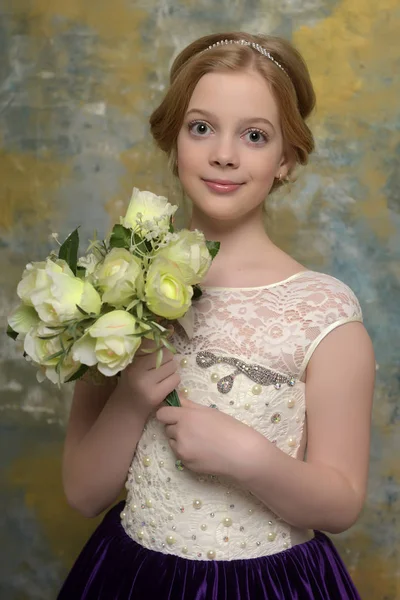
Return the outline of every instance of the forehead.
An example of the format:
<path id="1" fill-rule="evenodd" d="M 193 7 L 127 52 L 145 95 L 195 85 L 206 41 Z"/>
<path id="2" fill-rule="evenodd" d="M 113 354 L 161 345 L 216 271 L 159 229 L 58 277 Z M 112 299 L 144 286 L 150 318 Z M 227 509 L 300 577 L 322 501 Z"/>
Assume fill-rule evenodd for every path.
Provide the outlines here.
<path id="1" fill-rule="evenodd" d="M 236 72 L 211 72 L 201 77 L 192 94 L 187 111 L 195 108 L 211 112 L 219 117 L 241 119 L 258 117 L 267 119 L 274 123 L 278 123 L 279 119 L 278 107 L 270 86 L 258 72 L 248 70 Z"/>

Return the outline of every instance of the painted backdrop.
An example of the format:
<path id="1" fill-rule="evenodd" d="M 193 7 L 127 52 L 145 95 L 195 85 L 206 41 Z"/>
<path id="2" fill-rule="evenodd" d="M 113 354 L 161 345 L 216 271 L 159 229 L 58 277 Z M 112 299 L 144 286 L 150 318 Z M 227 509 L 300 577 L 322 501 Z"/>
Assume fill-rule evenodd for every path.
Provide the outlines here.
<path id="1" fill-rule="evenodd" d="M 104 233 L 124 207 L 133 186 L 164 193 L 164 162 L 152 146 L 146 120 L 163 92 L 171 60 L 181 48 L 196 37 L 214 31 L 241 29 L 282 35 L 294 41 L 308 61 L 319 99 L 312 123 L 318 146 L 310 165 L 284 197 L 274 198 L 270 208 L 270 234 L 282 247 L 311 268 L 328 272 L 350 284 L 361 300 L 368 329 L 374 341 L 378 363 L 368 500 L 359 524 L 335 540 L 365 600 L 393 600 L 400 598 L 398 565 L 399 525 L 399 465 L 395 431 L 399 424 L 400 288 L 399 126 L 400 4 L 397 0 L 211 0 L 0 0 L 0 312 L 2 329 L 15 300 L 14 290 L 27 260 L 38 260 L 51 249 L 51 232 L 58 232 L 62 238 L 80 223 L 82 238 L 89 237 L 95 228 Z M 50 384 L 38 386 L 33 370 L 20 358 L 15 345 L 3 335 L 0 339 L 0 399 L 1 523 L 0 599 L 8 600 L 51 600 L 75 556 L 96 522 L 81 518 L 65 505 L 60 480 L 60 456 L 72 389 L 58 390 Z"/>

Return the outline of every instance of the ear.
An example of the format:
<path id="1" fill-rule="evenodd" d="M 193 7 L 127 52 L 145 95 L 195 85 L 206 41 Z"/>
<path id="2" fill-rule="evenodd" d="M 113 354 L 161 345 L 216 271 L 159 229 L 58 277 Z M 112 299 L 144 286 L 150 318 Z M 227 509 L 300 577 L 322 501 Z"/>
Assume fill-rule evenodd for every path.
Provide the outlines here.
<path id="1" fill-rule="evenodd" d="M 294 152 L 287 148 L 282 155 L 276 174 L 276 179 L 280 179 L 283 180 L 288 177 L 288 176 L 292 171 L 296 165 L 296 161 L 295 157 Z"/>

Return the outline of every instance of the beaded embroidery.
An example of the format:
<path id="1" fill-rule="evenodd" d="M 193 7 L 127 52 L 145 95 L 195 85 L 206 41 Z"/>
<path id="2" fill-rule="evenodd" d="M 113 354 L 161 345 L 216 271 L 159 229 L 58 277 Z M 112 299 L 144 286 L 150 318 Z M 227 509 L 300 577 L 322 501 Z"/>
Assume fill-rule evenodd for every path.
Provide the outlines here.
<path id="1" fill-rule="evenodd" d="M 248 364 L 241 360 L 233 357 L 225 356 L 217 356 L 213 353 L 209 351 L 202 351 L 197 354 L 196 361 L 197 365 L 204 369 L 208 368 L 218 363 L 228 364 L 235 367 L 235 372 L 220 379 L 217 384 L 217 388 L 221 393 L 225 394 L 231 391 L 236 375 L 243 374 L 256 383 L 263 386 L 275 385 L 278 390 L 283 382 L 290 386 L 294 386 L 296 380 L 291 376 L 286 376 L 256 364 Z"/>

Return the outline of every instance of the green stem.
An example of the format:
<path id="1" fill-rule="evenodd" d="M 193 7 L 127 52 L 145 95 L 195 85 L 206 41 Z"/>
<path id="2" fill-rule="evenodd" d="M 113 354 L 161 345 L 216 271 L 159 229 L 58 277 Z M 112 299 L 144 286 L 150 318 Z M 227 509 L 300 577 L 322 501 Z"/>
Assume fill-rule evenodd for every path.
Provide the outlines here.
<path id="1" fill-rule="evenodd" d="M 165 398 L 165 402 L 170 406 L 179 407 L 182 405 L 180 403 L 178 394 L 176 390 L 174 390 Z"/>

